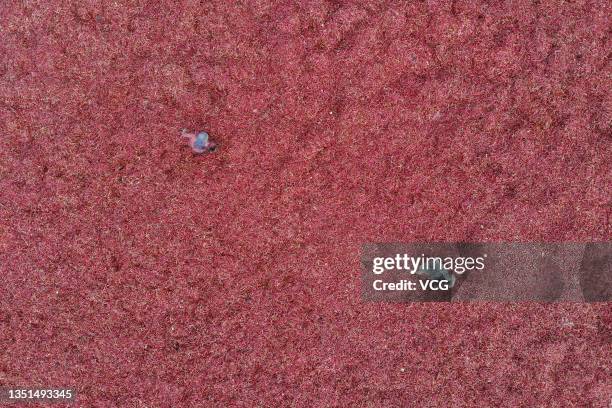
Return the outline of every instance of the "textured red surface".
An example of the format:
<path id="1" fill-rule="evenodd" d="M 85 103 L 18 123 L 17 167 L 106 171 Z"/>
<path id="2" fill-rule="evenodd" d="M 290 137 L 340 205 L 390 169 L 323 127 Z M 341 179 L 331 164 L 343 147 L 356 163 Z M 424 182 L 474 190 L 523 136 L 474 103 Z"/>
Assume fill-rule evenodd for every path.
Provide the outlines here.
<path id="1" fill-rule="evenodd" d="M 359 296 L 359 248 L 367 241 L 545 241 L 610 239 L 611 131 L 609 1 L 413 1 L 402 4 L 334 1 L 268 2 L 182 1 L 164 5 L 143 1 L 3 1 L 0 10 L 0 385 L 71 385 L 80 389 L 79 407 L 271 406 L 607 406 L 611 398 L 610 304 L 575 305 L 433 304 L 390 305 L 362 303 Z M 207 130 L 221 148 L 212 155 L 194 156 L 179 136 L 182 128 Z"/>

